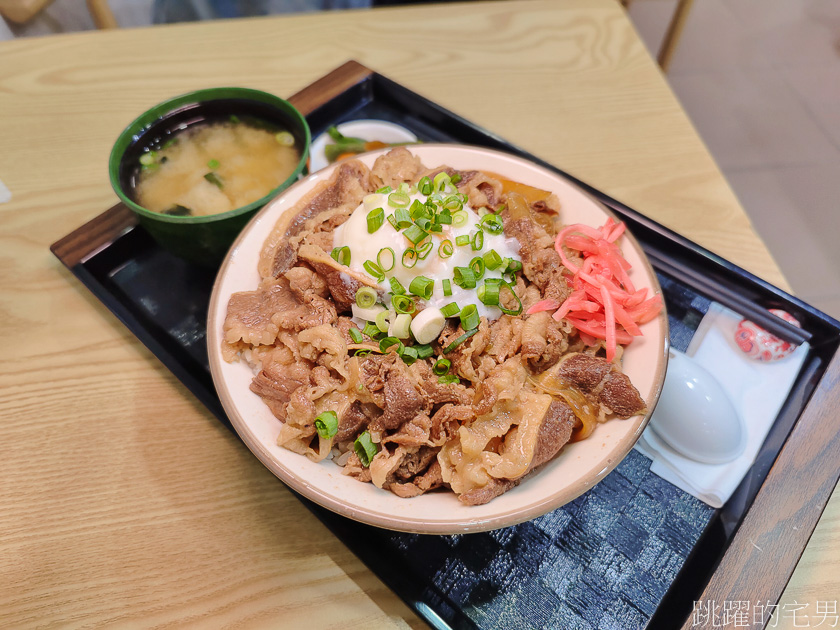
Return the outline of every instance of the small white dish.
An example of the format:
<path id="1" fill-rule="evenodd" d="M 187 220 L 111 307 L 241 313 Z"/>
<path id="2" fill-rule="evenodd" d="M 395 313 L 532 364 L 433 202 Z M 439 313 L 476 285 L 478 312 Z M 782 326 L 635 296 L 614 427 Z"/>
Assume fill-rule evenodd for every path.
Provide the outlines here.
<path id="1" fill-rule="evenodd" d="M 416 135 L 407 129 L 397 124 L 380 120 L 369 120 L 365 119 L 341 123 L 335 127 L 345 136 L 362 138 L 367 141 L 380 141 L 386 143 L 416 142 L 418 139 Z M 312 143 L 310 147 L 310 165 L 309 170 L 313 173 L 327 167 L 329 163 L 325 155 L 325 146 L 332 141 L 327 133 L 322 133 Z"/>
<path id="2" fill-rule="evenodd" d="M 706 369 L 681 352 L 671 349 L 664 385 L 659 401 L 650 421 L 651 428 L 666 444 L 685 457 L 704 464 L 723 464 L 733 461 L 743 454 L 747 441 L 745 423 L 717 379 Z"/>

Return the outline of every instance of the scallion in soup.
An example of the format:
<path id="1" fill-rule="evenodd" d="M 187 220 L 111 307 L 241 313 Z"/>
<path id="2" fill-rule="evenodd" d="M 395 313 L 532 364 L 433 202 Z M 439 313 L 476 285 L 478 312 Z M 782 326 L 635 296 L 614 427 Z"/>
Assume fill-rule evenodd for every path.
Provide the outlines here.
<path id="1" fill-rule="evenodd" d="M 247 205 L 263 197 L 286 180 L 295 171 L 300 159 L 300 153 L 289 131 L 275 130 L 255 126 L 236 120 L 225 120 L 191 127 L 161 145 L 159 149 L 147 151 L 140 158 L 140 170 L 135 188 L 135 196 L 138 204 L 151 211 L 176 215 L 200 216 L 221 213 Z"/>

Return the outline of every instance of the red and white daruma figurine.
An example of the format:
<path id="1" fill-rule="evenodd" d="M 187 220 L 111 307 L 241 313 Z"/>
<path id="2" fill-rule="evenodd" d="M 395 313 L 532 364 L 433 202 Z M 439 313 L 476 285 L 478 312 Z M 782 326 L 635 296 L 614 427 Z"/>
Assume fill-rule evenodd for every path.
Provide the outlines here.
<path id="1" fill-rule="evenodd" d="M 738 325 L 735 335 L 735 341 L 739 348 L 751 358 L 761 361 L 776 361 L 787 357 L 795 350 L 796 346 L 775 336 L 747 319 L 743 319 Z M 800 322 L 790 314 L 780 309 L 770 309 L 769 312 L 796 326 L 801 327 Z"/>

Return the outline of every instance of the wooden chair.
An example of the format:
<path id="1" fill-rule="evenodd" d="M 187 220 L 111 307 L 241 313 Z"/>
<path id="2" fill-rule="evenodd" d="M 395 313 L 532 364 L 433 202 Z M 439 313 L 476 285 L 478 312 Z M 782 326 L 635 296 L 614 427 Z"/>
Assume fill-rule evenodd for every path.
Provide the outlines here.
<path id="1" fill-rule="evenodd" d="M 677 0 L 676 7 L 660 47 L 657 60 L 664 73 L 667 72 L 679 39 L 681 35 L 690 10 L 694 0 Z M 621 4 L 628 9 L 631 0 L 620 0 Z"/>
<path id="2" fill-rule="evenodd" d="M 16 24 L 25 24 L 33 18 L 54 0 L 0 0 L 0 16 Z M 106 0 L 86 0 L 86 4 L 96 26 L 100 29 L 118 28 L 118 24 Z"/>

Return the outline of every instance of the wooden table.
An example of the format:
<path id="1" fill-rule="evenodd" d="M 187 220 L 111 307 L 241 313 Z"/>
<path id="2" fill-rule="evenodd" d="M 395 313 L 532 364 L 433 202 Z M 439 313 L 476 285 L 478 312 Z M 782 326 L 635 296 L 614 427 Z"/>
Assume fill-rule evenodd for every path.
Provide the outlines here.
<path id="1" fill-rule="evenodd" d="M 108 152 L 119 132 L 138 113 L 169 96 L 201 87 L 236 84 L 289 96 L 351 57 L 517 144 L 777 285 L 786 282 L 619 6 L 611 0 L 535 0 L 334 13 L 67 35 L 0 43 L 0 177 L 14 194 L 10 203 L 0 205 L 0 306 L 2 350 L 0 369 L 0 617 L 3 627 L 221 625 L 248 627 L 425 627 L 422 623 L 280 484 L 49 252 L 52 243 L 115 203 L 106 172 Z M 814 603 L 835 598 L 840 591 L 840 500 L 834 496 L 782 600 Z"/>

